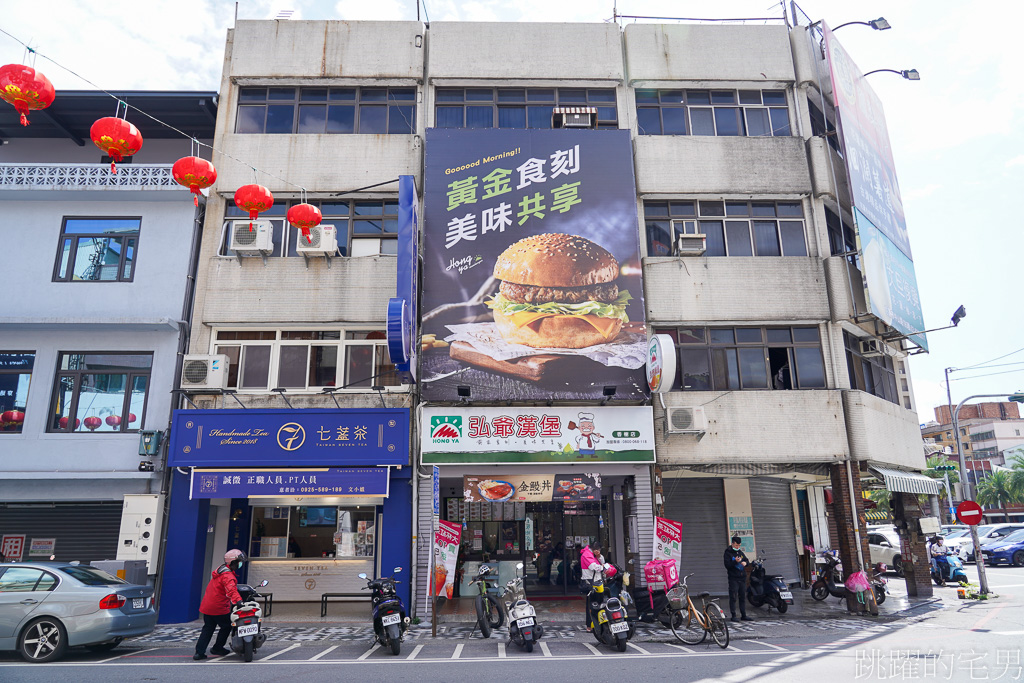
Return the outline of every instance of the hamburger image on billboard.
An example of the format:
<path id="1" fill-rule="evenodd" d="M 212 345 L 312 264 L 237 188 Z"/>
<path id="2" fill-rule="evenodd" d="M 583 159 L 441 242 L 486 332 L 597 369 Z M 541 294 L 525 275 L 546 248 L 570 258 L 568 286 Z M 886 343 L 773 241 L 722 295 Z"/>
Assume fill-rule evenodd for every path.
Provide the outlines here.
<path id="1" fill-rule="evenodd" d="M 473 400 L 601 399 L 607 386 L 615 387 L 614 397 L 633 400 L 647 396 L 645 330 L 635 186 L 629 132 L 605 130 L 428 130 L 424 200 L 421 390 L 426 399 L 443 400 Z"/>

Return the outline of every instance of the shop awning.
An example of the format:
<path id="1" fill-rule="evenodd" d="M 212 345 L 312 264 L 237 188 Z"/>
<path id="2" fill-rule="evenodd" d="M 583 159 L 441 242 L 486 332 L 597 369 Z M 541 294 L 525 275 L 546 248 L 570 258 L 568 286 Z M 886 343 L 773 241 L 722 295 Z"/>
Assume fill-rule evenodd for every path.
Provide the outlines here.
<path id="1" fill-rule="evenodd" d="M 864 514 L 865 520 L 869 521 L 885 521 L 889 519 L 889 514 L 887 511 L 871 510 L 867 510 Z"/>
<path id="2" fill-rule="evenodd" d="M 869 469 L 878 477 L 883 480 L 887 489 L 893 492 L 934 495 L 939 495 L 940 492 L 938 482 L 930 477 L 916 473 L 873 466 Z"/>

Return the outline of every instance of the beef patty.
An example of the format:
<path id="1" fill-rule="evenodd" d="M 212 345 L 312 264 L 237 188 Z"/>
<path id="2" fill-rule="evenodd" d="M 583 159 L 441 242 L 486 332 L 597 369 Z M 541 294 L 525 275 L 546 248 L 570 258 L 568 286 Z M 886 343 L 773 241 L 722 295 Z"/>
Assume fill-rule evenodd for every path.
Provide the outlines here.
<path id="1" fill-rule="evenodd" d="M 552 302 L 571 304 L 577 304 L 589 301 L 596 301 L 611 303 L 617 299 L 619 294 L 618 286 L 613 282 L 581 287 L 543 287 L 519 284 L 502 281 L 499 290 L 501 294 L 507 300 L 518 303 L 540 304 Z"/>

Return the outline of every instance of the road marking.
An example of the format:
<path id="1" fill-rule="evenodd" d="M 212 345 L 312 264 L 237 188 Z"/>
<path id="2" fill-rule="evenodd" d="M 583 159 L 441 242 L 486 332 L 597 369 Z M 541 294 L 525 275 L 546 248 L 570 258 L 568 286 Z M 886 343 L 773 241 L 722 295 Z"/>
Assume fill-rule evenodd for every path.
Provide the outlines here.
<path id="1" fill-rule="evenodd" d="M 418 644 L 407 658 L 407 659 L 411 660 L 416 658 L 420 651 L 424 648 L 424 644 Z"/>
<path id="2" fill-rule="evenodd" d="M 1004 631 L 1002 632 L 990 632 L 994 635 L 1024 635 L 1024 631 Z"/>
<path id="3" fill-rule="evenodd" d="M 126 657 L 131 656 L 135 656 L 143 653 L 148 652 L 159 649 L 161 649 L 157 647 L 145 649 L 144 650 L 134 651 L 129 652 L 96 662 L 93 664 L 103 664 Z"/>
<path id="4" fill-rule="evenodd" d="M 543 641 L 539 643 L 544 656 L 547 657 L 551 657 L 552 654 L 548 647 L 547 643 Z"/>
<path id="5" fill-rule="evenodd" d="M 651 654 L 649 651 L 642 648 L 632 643 L 627 643 L 629 647 L 631 647 L 643 654 L 647 655 Z"/>
<path id="6" fill-rule="evenodd" d="M 691 648 L 680 645 L 669 643 L 663 643 L 670 647 L 676 648 L 685 652 L 689 654 L 695 654 L 695 650 L 691 649 Z"/>
<path id="7" fill-rule="evenodd" d="M 309 659 L 308 661 L 316 661 L 320 659 L 326 655 L 339 647 L 337 644 L 326 649 Z"/>
<path id="8" fill-rule="evenodd" d="M 787 652 L 786 649 L 773 644 L 761 641 L 754 640 L 750 642 L 765 646 L 780 651 Z"/>
<path id="9" fill-rule="evenodd" d="M 358 657 L 356 661 L 360 661 L 364 660 L 372 654 L 377 648 L 376 642 L 371 648 Z"/>
<path id="10" fill-rule="evenodd" d="M 506 653 L 505 642 L 498 642 L 497 645 L 498 658 L 506 658 L 507 654 Z"/>
<path id="11" fill-rule="evenodd" d="M 451 657 L 451 659 L 459 659 L 464 646 L 464 644 L 462 643 L 457 644 L 454 652 Z"/>
<path id="12" fill-rule="evenodd" d="M 728 645 L 726 649 L 738 652 L 746 652 L 732 645 Z"/>
<path id="13" fill-rule="evenodd" d="M 592 654 L 600 656 L 603 654 L 598 649 L 589 643 L 584 642 L 583 644 Z"/>
<path id="14" fill-rule="evenodd" d="M 270 660 L 284 653 L 299 647 L 302 645 L 300 643 L 296 643 L 286 648 L 269 655 L 260 658 L 258 661 L 263 662 Z"/>
<path id="15" fill-rule="evenodd" d="M 1000 606 L 990 611 L 986 616 L 982 617 L 979 621 L 975 623 L 971 630 L 978 630 L 985 624 L 1002 611 L 1005 605 L 1004 606 Z"/>

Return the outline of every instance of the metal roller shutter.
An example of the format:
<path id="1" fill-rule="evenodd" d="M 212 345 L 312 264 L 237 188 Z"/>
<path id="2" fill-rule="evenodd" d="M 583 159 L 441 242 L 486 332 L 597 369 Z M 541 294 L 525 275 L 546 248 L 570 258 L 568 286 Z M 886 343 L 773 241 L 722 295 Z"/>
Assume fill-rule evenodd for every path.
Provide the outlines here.
<path id="1" fill-rule="evenodd" d="M 26 546 L 23 560 L 45 560 L 49 557 L 30 557 L 27 550 L 33 538 L 56 538 L 54 551 L 56 561 L 68 561 L 77 560 L 84 563 L 100 560 L 112 560 L 116 558 L 123 503 L 91 504 L 81 503 L 38 506 L 31 504 L 10 503 L 0 508 L 0 535 L 9 534 L 24 535 Z"/>
<path id="2" fill-rule="evenodd" d="M 664 479 L 665 504 L 664 511 L 667 518 L 683 522 L 681 575 L 694 574 L 687 582 L 692 594 L 705 590 L 718 595 L 726 595 L 728 591 L 727 577 L 723 562 L 723 553 L 729 542 L 723 481 L 716 478 Z"/>
<path id="3" fill-rule="evenodd" d="M 414 605 L 410 613 L 419 617 L 425 621 L 431 618 L 431 604 L 427 599 L 428 585 L 431 564 L 430 557 L 433 542 L 432 531 L 433 510 L 432 505 L 432 478 L 418 478 L 417 540 L 415 560 L 418 568 L 414 596 Z"/>
<path id="4" fill-rule="evenodd" d="M 635 496 L 630 502 L 629 513 L 635 515 L 637 520 L 637 546 L 638 550 L 637 559 L 638 564 L 632 571 L 633 575 L 637 577 L 639 585 L 646 585 L 643 569 L 644 565 L 652 559 L 654 543 L 654 513 L 653 496 L 651 476 L 651 470 L 649 466 L 634 476 L 634 486 Z"/>
<path id="5" fill-rule="evenodd" d="M 749 484 L 756 546 L 759 554 L 764 554 L 766 571 L 770 574 L 780 574 L 789 582 L 800 581 L 800 573 L 796 548 L 796 526 L 794 521 L 790 483 L 786 480 L 767 478 L 751 478 Z"/>

